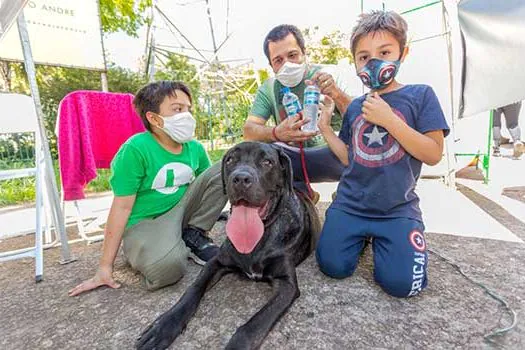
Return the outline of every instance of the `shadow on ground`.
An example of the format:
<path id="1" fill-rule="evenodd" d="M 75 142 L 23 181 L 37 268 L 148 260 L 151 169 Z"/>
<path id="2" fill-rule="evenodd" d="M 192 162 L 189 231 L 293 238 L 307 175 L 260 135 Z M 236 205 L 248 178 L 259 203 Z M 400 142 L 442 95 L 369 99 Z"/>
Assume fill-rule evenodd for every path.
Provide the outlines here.
<path id="1" fill-rule="evenodd" d="M 513 331 L 497 339 L 495 344 L 485 343 L 483 335 L 497 328 L 510 324 L 511 318 L 501 305 L 459 274 L 453 267 L 434 254 L 430 254 L 429 287 L 422 295 L 409 299 L 396 299 L 385 294 L 373 281 L 371 248 L 363 256 L 354 277 L 343 280 L 329 279 L 318 270 L 313 255 L 298 267 L 301 296 L 275 327 L 263 344 L 262 349 L 316 349 L 423 348 L 427 349 L 474 348 L 496 348 L 525 349 L 525 327 L 521 319 Z M 178 299 L 200 271 L 200 267 L 189 262 L 189 273 L 177 284 L 152 293 L 142 290 L 140 277 L 117 259 L 115 276 L 123 285 L 119 290 L 101 289 L 76 298 L 68 298 L 67 290 L 93 274 L 100 255 L 101 244 L 76 243 L 70 247 L 79 261 L 66 265 L 58 264 L 60 250 L 56 248 L 45 252 L 45 280 L 37 285 L 33 281 L 33 260 L 21 260 L 0 264 L 0 349 L 130 349 L 139 333 L 158 315 L 166 310 Z M 525 246 L 499 241 L 485 240 L 427 233 L 428 246 L 455 261 L 474 278 L 494 289 L 519 313 L 525 312 Z M 248 320 L 271 296 L 271 288 L 230 274 L 207 293 L 194 317 L 183 334 L 173 344 L 172 349 L 219 349 L 224 347 L 236 328 Z M 212 232 L 216 239 L 222 239 L 223 223 L 218 223 Z M 327 207 L 324 202 L 319 208 L 322 214 Z M 525 232 L 516 233 L 523 239 Z"/>

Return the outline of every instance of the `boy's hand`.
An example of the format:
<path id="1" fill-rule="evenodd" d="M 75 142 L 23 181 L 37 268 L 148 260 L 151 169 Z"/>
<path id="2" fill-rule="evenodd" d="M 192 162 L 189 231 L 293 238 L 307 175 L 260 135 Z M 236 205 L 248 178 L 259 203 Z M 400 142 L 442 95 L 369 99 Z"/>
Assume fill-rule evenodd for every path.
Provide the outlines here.
<path id="1" fill-rule="evenodd" d="M 87 291 L 97 288 L 101 286 L 106 285 L 112 288 L 120 288 L 121 285 L 116 282 L 115 281 L 112 276 L 112 268 L 106 268 L 100 267 L 93 278 L 85 281 L 75 287 L 68 292 L 68 296 L 75 296 Z"/>
<path id="2" fill-rule="evenodd" d="M 377 92 L 368 95 L 363 103 L 362 107 L 362 111 L 364 119 L 373 124 L 384 127 L 386 130 L 386 126 L 392 118 L 397 118 L 389 105 L 381 98 Z"/>
<path id="3" fill-rule="evenodd" d="M 322 94 L 330 97 L 335 98 L 341 94 L 341 91 L 336 84 L 334 79 L 331 74 L 324 72 L 318 71 L 313 75 L 311 79 L 306 81 L 307 85 L 314 83 L 318 86 Z"/>
<path id="4" fill-rule="evenodd" d="M 328 96 L 325 96 L 323 102 L 319 104 L 320 111 L 321 111 L 320 117 L 318 121 L 318 125 L 320 132 L 324 134 L 326 132 L 332 130 L 331 126 L 331 122 L 335 106 L 333 99 Z"/>

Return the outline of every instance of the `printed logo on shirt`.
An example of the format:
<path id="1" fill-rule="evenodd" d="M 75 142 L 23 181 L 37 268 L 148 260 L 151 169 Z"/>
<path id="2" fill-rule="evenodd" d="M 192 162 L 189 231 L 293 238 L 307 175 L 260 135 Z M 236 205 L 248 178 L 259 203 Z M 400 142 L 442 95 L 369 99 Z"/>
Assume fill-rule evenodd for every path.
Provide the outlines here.
<path id="1" fill-rule="evenodd" d="M 425 251 L 426 247 L 426 243 L 424 237 L 422 233 L 416 230 L 413 230 L 409 235 L 409 241 L 416 251 L 423 252 Z"/>
<path id="2" fill-rule="evenodd" d="M 405 150 L 384 128 L 366 121 L 362 115 L 358 115 L 352 126 L 353 134 L 352 141 L 354 157 L 356 162 L 364 166 L 372 168 L 378 167 L 395 163 L 401 159 L 405 154 Z M 396 115 L 406 123 L 405 117 L 396 109 L 392 109 Z"/>
<path id="3" fill-rule="evenodd" d="M 195 178 L 192 168 L 185 164 L 176 162 L 165 164 L 160 170 L 159 170 L 153 181 L 152 185 L 152 189 L 164 194 L 172 194 L 178 191 L 181 186 L 191 183 Z"/>

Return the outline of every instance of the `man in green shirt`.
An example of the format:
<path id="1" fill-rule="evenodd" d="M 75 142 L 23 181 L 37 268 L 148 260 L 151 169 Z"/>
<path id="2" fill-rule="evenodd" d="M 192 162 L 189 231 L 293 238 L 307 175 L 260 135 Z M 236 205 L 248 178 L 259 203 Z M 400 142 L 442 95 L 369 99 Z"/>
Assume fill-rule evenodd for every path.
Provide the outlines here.
<path id="1" fill-rule="evenodd" d="M 215 223 L 227 201 L 222 189 L 220 162 L 212 166 L 204 148 L 193 136 L 196 122 L 190 112 L 192 100 L 189 88 L 181 82 L 161 81 L 146 85 L 137 94 L 133 102 L 136 109 L 148 131 L 133 136 L 122 145 L 112 162 L 112 176 L 110 180 L 114 196 L 105 231 L 103 250 L 98 270 L 94 277 L 82 283 L 70 291 L 70 297 L 103 285 L 115 288 L 119 287 L 112 277 L 114 261 L 122 241 L 124 255 L 132 267 L 142 273 L 147 290 L 154 290 L 178 281 L 184 275 L 188 256 L 201 265 L 217 254 L 218 248 L 205 234 Z"/>
<path id="2" fill-rule="evenodd" d="M 343 168 L 342 164 L 326 145 L 322 137 L 316 132 L 301 131 L 301 126 L 309 122 L 298 115 L 287 118 L 282 102 L 283 95 L 282 88 L 286 86 L 302 101 L 304 89 L 308 80 L 318 85 L 322 94 L 334 100 L 337 109 L 332 120 L 332 126 L 336 132 L 341 129 L 342 117 L 351 101 L 351 97 L 345 93 L 341 87 L 343 83 L 319 66 L 307 63 L 304 39 L 298 28 L 292 25 L 279 25 L 270 31 L 264 41 L 264 51 L 270 65 L 276 76 L 265 81 L 259 89 L 249 115 L 244 126 L 244 139 L 249 140 L 267 142 L 279 142 L 292 161 L 295 185 L 300 188 L 305 189 L 303 173 L 298 143 L 303 142 L 305 149 L 305 160 L 307 173 L 311 182 L 330 182 L 339 181 Z M 266 126 L 272 115 L 273 126 Z"/>

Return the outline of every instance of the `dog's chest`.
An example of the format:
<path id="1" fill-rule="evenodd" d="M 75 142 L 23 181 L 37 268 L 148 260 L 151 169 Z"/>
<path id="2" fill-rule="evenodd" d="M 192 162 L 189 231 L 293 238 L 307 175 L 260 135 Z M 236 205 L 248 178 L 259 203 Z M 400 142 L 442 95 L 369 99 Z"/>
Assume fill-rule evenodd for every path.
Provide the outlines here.
<path id="1" fill-rule="evenodd" d="M 243 272 L 249 279 L 256 280 L 262 280 L 263 278 L 263 269 L 261 265 L 259 264 L 251 264 L 253 265 L 244 266 Z"/>
<path id="2" fill-rule="evenodd" d="M 251 272 L 245 271 L 246 276 L 251 279 L 254 280 L 261 280 L 263 276 L 261 272 L 259 272 L 249 271 Z"/>

